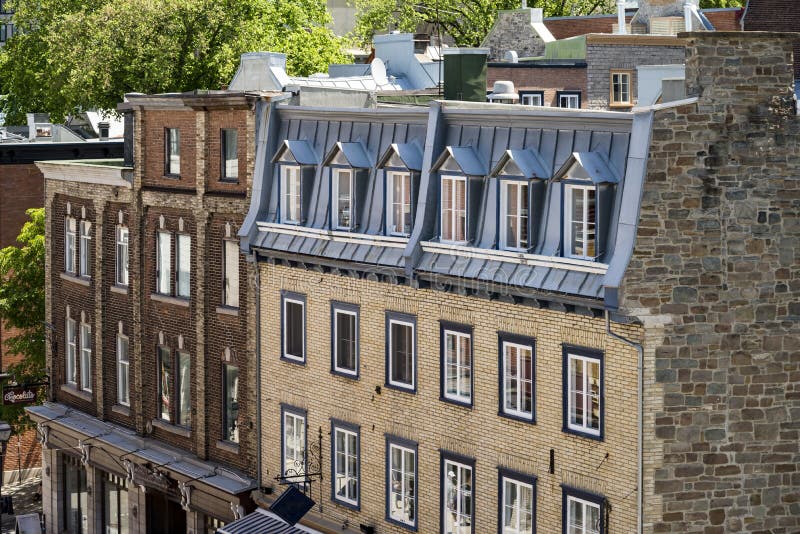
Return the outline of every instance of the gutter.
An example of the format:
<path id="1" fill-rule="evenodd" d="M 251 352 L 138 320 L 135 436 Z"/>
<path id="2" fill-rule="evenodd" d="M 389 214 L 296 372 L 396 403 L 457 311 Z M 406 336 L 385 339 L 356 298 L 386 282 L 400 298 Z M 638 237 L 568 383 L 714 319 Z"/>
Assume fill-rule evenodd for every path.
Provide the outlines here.
<path id="1" fill-rule="evenodd" d="M 643 531 L 643 346 L 639 343 L 634 342 L 611 331 L 610 314 L 607 308 L 605 312 L 606 333 L 611 337 L 626 344 L 636 349 L 638 358 L 637 365 L 638 416 L 637 443 L 638 448 L 637 463 L 637 532 L 641 534 Z"/>
<path id="2" fill-rule="evenodd" d="M 262 390 L 261 377 L 261 366 L 260 343 L 261 338 L 260 319 L 260 272 L 257 255 L 257 251 L 252 251 L 252 258 L 255 269 L 255 336 L 256 344 L 255 349 L 256 371 L 256 387 L 257 391 L 256 406 L 257 459 L 256 457 L 257 485 L 257 489 L 260 493 L 262 486 L 262 417 L 261 394 Z"/>

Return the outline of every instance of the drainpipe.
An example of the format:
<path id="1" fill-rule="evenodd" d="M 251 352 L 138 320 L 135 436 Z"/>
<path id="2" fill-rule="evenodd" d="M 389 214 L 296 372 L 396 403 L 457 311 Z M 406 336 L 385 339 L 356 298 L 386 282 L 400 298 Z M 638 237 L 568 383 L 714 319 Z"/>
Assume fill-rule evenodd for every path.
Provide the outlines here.
<path id="1" fill-rule="evenodd" d="M 618 27 L 618 34 L 622 35 L 627 34 L 626 22 L 625 9 L 625 0 L 617 0 L 617 5 Z"/>
<path id="2" fill-rule="evenodd" d="M 637 519 L 637 532 L 641 534 L 643 526 L 643 346 L 639 343 L 634 342 L 615 333 L 611 329 L 610 314 L 607 309 L 605 312 L 606 333 L 613 338 L 635 348 L 638 356 L 637 374 L 638 404 L 638 427 L 637 444 L 639 449 L 637 459 L 637 506 L 638 510 Z"/>
<path id="3" fill-rule="evenodd" d="M 257 391 L 256 414 L 257 446 L 257 480 L 258 490 L 260 493 L 262 486 L 262 451 L 261 394 L 262 390 L 261 377 L 261 368 L 260 345 L 261 338 L 260 325 L 260 271 L 258 265 L 257 254 L 254 250 L 252 253 L 253 264 L 255 268 L 255 335 L 256 345 L 255 349 L 256 369 L 256 387 Z"/>

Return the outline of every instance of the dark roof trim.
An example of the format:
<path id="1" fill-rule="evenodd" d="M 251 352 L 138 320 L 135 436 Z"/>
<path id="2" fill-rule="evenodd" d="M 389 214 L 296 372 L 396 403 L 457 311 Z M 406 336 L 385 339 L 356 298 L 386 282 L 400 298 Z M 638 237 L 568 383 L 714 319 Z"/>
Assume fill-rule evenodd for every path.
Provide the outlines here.
<path id="1" fill-rule="evenodd" d="M 586 61 L 582 60 L 568 61 L 570 60 L 557 60 L 550 62 L 553 60 L 530 60 L 526 61 L 522 60 L 516 63 L 506 62 L 488 62 L 487 65 L 490 68 L 508 68 L 517 69 L 521 68 L 526 69 L 544 68 L 567 69 L 574 68 L 585 69 L 588 65 Z"/>
<path id="2" fill-rule="evenodd" d="M 389 107 L 371 108 L 335 108 L 282 105 L 275 109 L 281 114 L 282 120 L 289 120 L 293 119 L 317 121 L 322 117 L 327 121 L 348 121 L 382 123 L 390 123 L 405 122 L 419 124 L 427 124 L 429 110 L 427 106 L 415 108 L 408 107 L 398 108 Z"/>
<path id="3" fill-rule="evenodd" d="M 30 143 L 23 142 L 19 143 L 0 143 L 0 165 L 7 164 L 32 164 L 37 161 L 96 159 L 121 159 L 123 155 L 123 140 L 97 142 L 97 141 L 70 143 L 54 143 L 50 142 Z"/>

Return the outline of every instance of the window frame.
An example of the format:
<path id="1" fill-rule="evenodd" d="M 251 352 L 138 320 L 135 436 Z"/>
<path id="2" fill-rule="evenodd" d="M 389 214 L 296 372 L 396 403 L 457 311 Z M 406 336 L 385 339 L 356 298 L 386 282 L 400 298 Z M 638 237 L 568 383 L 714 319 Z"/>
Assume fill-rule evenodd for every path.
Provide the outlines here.
<path id="1" fill-rule="evenodd" d="M 604 395 L 604 353 L 600 350 L 564 344 L 562 348 L 562 356 L 563 364 L 562 373 L 563 399 L 563 423 L 562 432 L 599 441 L 604 441 L 604 429 L 605 421 L 604 412 L 605 408 Z M 596 360 L 599 365 L 599 423 L 597 431 L 586 428 L 585 424 L 579 427 L 570 423 L 572 408 L 572 403 L 570 394 L 571 384 L 571 357 L 579 358 L 583 361 Z M 586 420 L 586 413 L 584 409 L 584 424 Z"/>
<path id="2" fill-rule="evenodd" d="M 440 400 L 446 402 L 466 407 L 472 407 L 475 399 L 474 386 L 474 344 L 473 327 L 470 325 L 455 323 L 447 321 L 440 321 Z M 469 359 L 470 363 L 469 368 L 470 373 L 469 388 L 469 397 L 459 394 L 448 394 L 447 389 L 447 354 L 446 342 L 448 334 L 453 334 L 459 339 L 466 337 L 469 341 Z M 456 366 L 460 369 L 460 342 L 457 346 L 457 356 Z M 460 379 L 456 376 L 457 383 L 460 383 Z"/>
<path id="3" fill-rule="evenodd" d="M 279 199 L 279 220 L 281 224 L 303 225 L 303 189 L 302 166 L 298 164 L 280 164 L 279 188 L 280 192 Z M 286 217 L 289 210 L 289 203 L 286 192 L 290 190 L 289 183 L 292 179 L 297 179 L 297 198 L 298 210 L 297 219 L 293 219 Z"/>
<path id="4" fill-rule="evenodd" d="M 174 351 L 175 355 L 173 359 L 174 387 L 175 396 L 174 411 L 175 425 L 187 429 L 192 429 L 192 403 L 193 399 L 192 390 L 192 359 L 190 353 L 184 349 L 179 349 Z M 184 382 L 180 374 L 182 357 L 186 357 L 188 361 L 189 376 L 188 377 L 189 398 L 187 411 L 188 417 L 188 421 L 184 422 L 181 421 L 181 402 L 182 404 L 181 388 Z"/>
<path id="5" fill-rule="evenodd" d="M 498 415 L 507 418 L 529 423 L 535 424 L 537 412 L 536 407 L 536 342 L 535 338 L 506 332 L 498 332 L 498 358 L 499 370 L 498 368 L 499 400 Z M 529 348 L 531 351 L 531 412 L 530 416 L 526 415 L 518 410 L 511 411 L 507 411 L 506 406 L 506 358 L 505 347 L 510 345 L 522 348 Z M 524 400 L 520 398 L 518 387 L 518 400 Z"/>
<path id="6" fill-rule="evenodd" d="M 556 99 L 557 107 L 565 109 L 580 109 L 582 104 L 582 92 L 575 90 L 566 90 L 562 91 L 556 91 Z M 577 97 L 577 107 L 574 108 L 569 106 L 562 106 L 561 101 L 562 97 L 567 98 Z"/>
<path id="7" fill-rule="evenodd" d="M 238 435 L 239 429 L 239 382 L 241 381 L 240 372 L 240 367 L 234 363 L 226 362 L 222 362 L 222 392 L 223 396 L 222 409 L 222 441 L 238 444 L 240 443 L 240 439 Z M 228 418 L 228 390 L 229 386 L 228 373 L 229 368 L 236 369 L 237 376 L 236 409 L 237 414 L 235 431 L 228 433 L 230 429 Z M 235 439 L 231 438 L 235 435 Z"/>
<path id="8" fill-rule="evenodd" d="M 385 490 L 386 494 L 385 507 L 385 520 L 389 523 L 399 526 L 411 531 L 417 531 L 418 526 L 419 493 L 418 474 L 419 459 L 418 450 L 418 443 L 410 440 L 399 437 L 394 435 L 386 434 L 385 439 L 386 444 L 385 449 Z M 395 518 L 391 516 L 392 484 L 392 446 L 404 451 L 412 452 L 414 456 L 413 475 L 414 502 L 413 513 L 414 521 L 410 523 Z M 402 470 L 403 465 L 401 465 L 401 476 L 404 477 L 406 472 Z M 402 497 L 404 488 L 401 487 L 401 499 Z M 404 458 L 403 454 L 400 458 Z"/>
<path id="9" fill-rule="evenodd" d="M 240 304 L 240 259 L 239 240 L 227 239 L 223 239 L 222 244 L 222 253 L 223 261 L 222 265 L 223 271 L 222 298 L 222 303 L 224 307 L 238 309 Z M 235 288 L 231 287 L 234 285 L 229 275 L 232 270 L 229 264 L 228 248 L 233 245 L 236 259 L 235 269 L 236 273 Z"/>
<path id="10" fill-rule="evenodd" d="M 93 351 L 92 336 L 92 330 L 91 323 L 81 321 L 79 326 L 80 332 L 80 389 L 85 392 L 92 393 L 93 380 L 92 373 L 92 355 Z"/>
<path id="11" fill-rule="evenodd" d="M 175 233 L 175 260 L 174 271 L 175 275 L 174 296 L 181 299 L 190 299 L 192 292 L 192 239 L 190 234 L 186 233 Z M 187 278 L 186 283 L 187 285 L 186 294 L 182 294 L 181 285 L 183 278 L 181 268 L 186 260 L 186 266 L 185 275 Z M 181 242 L 188 239 L 188 258 L 184 258 L 181 252 Z"/>
<path id="12" fill-rule="evenodd" d="M 66 354 L 65 369 L 65 382 L 77 388 L 78 380 L 77 366 L 78 358 L 78 322 L 67 314 L 65 321 Z M 72 333 L 71 339 L 70 332 Z"/>
<path id="13" fill-rule="evenodd" d="M 504 520 L 505 516 L 504 512 L 505 506 L 505 480 L 512 481 L 518 485 L 523 485 L 530 486 L 532 491 L 531 511 L 532 523 L 532 534 L 536 534 L 537 529 L 536 520 L 536 516 L 537 508 L 536 504 L 537 496 L 537 476 L 528 474 L 500 466 L 498 469 L 498 534 L 505 534 L 505 529 Z"/>
<path id="14" fill-rule="evenodd" d="M 599 250 L 599 242 L 598 237 L 600 230 L 598 214 L 599 204 L 599 192 L 594 184 L 588 181 L 583 183 L 573 182 L 565 182 L 564 185 L 563 230 L 562 228 L 564 242 L 563 251 L 564 257 L 589 261 L 596 261 L 600 257 Z M 589 220 L 589 192 L 594 190 L 594 235 L 593 239 L 595 256 L 589 256 L 586 254 L 573 254 L 572 250 L 574 245 L 571 229 L 574 221 L 572 216 L 573 212 L 572 208 L 575 190 L 581 191 L 583 196 L 584 208 L 583 233 L 588 236 Z M 585 237 L 583 247 L 585 252 L 587 248 L 588 237 Z"/>
<path id="15" fill-rule="evenodd" d="M 602 495 L 592 492 L 576 488 L 565 484 L 561 484 L 562 492 L 562 534 L 567 534 L 569 530 L 568 520 L 569 516 L 569 504 L 571 500 L 599 507 L 599 512 L 600 524 L 598 530 L 599 534 L 606 534 L 605 522 L 606 498 Z"/>
<path id="16" fill-rule="evenodd" d="M 173 270 L 172 261 L 173 239 L 173 233 L 165 230 L 158 230 L 156 233 L 156 280 L 155 289 L 157 294 L 170 296 L 173 292 Z M 162 239 L 168 239 L 168 245 L 169 257 L 164 259 L 162 251 Z M 162 281 L 165 281 L 167 285 L 166 291 L 162 291 Z"/>
<path id="17" fill-rule="evenodd" d="M 172 349 L 165 345 L 158 345 L 156 349 L 156 361 L 157 387 L 157 419 L 166 423 L 175 425 L 175 403 L 173 398 L 176 394 L 174 390 L 175 386 L 175 379 L 174 375 L 175 363 Z M 164 352 L 170 359 L 170 365 L 166 367 L 172 375 L 167 383 L 172 389 L 171 394 L 167 396 L 167 415 L 169 419 L 164 419 L 164 406 L 163 408 L 164 397 L 163 386 L 165 382 L 163 378 L 162 371 L 165 367 L 163 363 Z"/>
<path id="18" fill-rule="evenodd" d="M 439 175 L 439 238 L 441 243 L 459 245 L 465 245 L 469 243 L 469 177 L 463 174 L 459 174 L 451 171 Z M 464 213 L 464 240 L 446 239 L 444 233 L 445 208 L 444 206 L 443 185 L 445 180 L 458 181 L 464 183 L 464 201 L 463 210 L 459 209 L 451 208 L 451 226 L 452 232 L 455 232 L 455 224 L 458 220 L 458 215 L 462 210 Z M 457 197 L 456 188 L 452 187 L 452 200 L 454 205 Z"/>
<path id="19" fill-rule="evenodd" d="M 92 256 L 91 252 L 92 234 L 92 223 L 87 219 L 81 219 L 79 223 L 79 250 L 78 275 L 82 278 L 91 279 L 92 267 Z"/>
<path id="20" fill-rule="evenodd" d="M 300 365 L 306 365 L 306 355 L 307 345 L 306 330 L 307 326 L 306 307 L 307 300 L 305 295 L 289 291 L 281 290 L 281 321 L 280 325 L 281 339 L 281 360 Z M 302 306 L 302 322 L 301 327 L 302 349 L 302 355 L 298 356 L 288 354 L 286 348 L 288 337 L 286 334 L 286 307 L 287 303 L 298 304 Z"/>
<path id="21" fill-rule="evenodd" d="M 544 91 L 540 90 L 519 90 L 519 103 L 522 105 L 537 106 L 541 107 L 545 105 L 544 102 Z M 535 96 L 539 98 L 539 104 L 525 104 L 525 97 L 530 96 Z"/>
<path id="22" fill-rule="evenodd" d="M 331 301 L 331 373 L 349 378 L 359 379 L 360 371 L 360 309 L 359 305 L 341 302 Z M 338 327 L 337 314 L 345 314 L 355 317 L 355 327 L 354 368 L 353 370 L 338 365 Z"/>
<path id="23" fill-rule="evenodd" d="M 65 217 L 64 229 L 65 227 L 64 251 L 65 259 L 64 266 L 65 272 L 73 275 L 77 275 L 78 269 L 77 265 L 78 229 L 76 218 L 69 215 Z"/>
<path id="24" fill-rule="evenodd" d="M 116 403 L 121 406 L 130 407 L 130 347 L 128 336 L 118 333 L 116 336 L 116 348 L 117 394 Z M 125 353 L 125 360 L 122 359 L 121 343 L 125 343 L 126 348 Z M 121 377 L 124 371 L 126 390 L 123 395 L 122 381 Z"/>
<path id="25" fill-rule="evenodd" d="M 414 171 L 410 170 L 386 169 L 386 184 L 385 188 L 386 192 L 386 235 L 398 237 L 409 237 L 413 231 L 414 213 Z M 394 224 L 394 207 L 397 203 L 394 196 L 395 188 L 394 189 L 395 179 L 400 177 L 407 177 L 408 183 L 408 207 L 411 221 L 409 227 L 409 232 L 399 232 L 391 230 Z M 405 207 L 405 202 L 400 202 L 399 205 Z M 405 192 L 405 186 L 401 190 Z"/>
<path id="26" fill-rule="evenodd" d="M 101 518 L 102 532 L 129 532 L 128 525 L 122 520 L 130 520 L 130 515 L 128 506 L 130 501 L 130 497 L 128 493 L 127 480 L 125 477 L 119 476 L 111 472 L 101 471 L 100 481 L 102 512 Z M 109 491 L 109 486 L 114 486 L 116 490 L 116 500 L 117 520 L 116 527 L 109 524 L 107 515 L 111 515 L 108 497 Z M 123 501 L 122 497 L 123 491 L 125 495 L 124 502 L 125 506 L 121 506 Z"/>
<path id="27" fill-rule="evenodd" d="M 448 463 L 463 467 L 469 468 L 471 473 L 470 502 L 470 521 L 471 533 L 475 534 L 475 516 L 476 504 L 475 506 L 476 486 L 475 459 L 473 458 L 449 451 L 440 449 L 440 474 L 439 478 L 440 492 L 440 504 L 439 508 L 440 522 L 440 533 L 446 534 L 445 523 L 445 513 L 447 496 L 445 495 L 447 486 L 446 471 Z"/>
<path id="28" fill-rule="evenodd" d="M 239 179 L 239 161 L 238 140 L 239 128 L 220 128 L 220 181 L 230 183 L 238 183 Z M 236 172 L 235 176 L 230 176 L 228 172 L 228 161 L 226 154 L 228 146 L 228 134 L 233 132 L 235 138 L 234 141 L 235 157 L 232 161 L 236 162 L 235 166 Z"/>
<path id="29" fill-rule="evenodd" d="M 416 393 L 417 381 L 417 366 L 418 354 L 417 331 L 417 318 L 413 315 L 397 312 L 387 311 L 385 317 L 385 386 L 389 388 L 412 393 Z M 412 360 L 411 365 L 412 379 L 410 385 L 392 379 L 392 360 L 391 325 L 394 323 L 412 327 L 412 349 L 411 353 Z"/>
<path id="30" fill-rule="evenodd" d="M 343 231 L 351 231 L 357 228 L 356 213 L 356 193 L 355 189 L 356 183 L 356 173 L 357 169 L 349 167 L 335 166 L 330 166 L 331 180 L 331 216 L 332 214 L 331 226 L 334 230 Z M 341 173 L 346 173 L 349 178 L 349 225 L 339 225 L 340 218 L 339 191 L 340 182 L 339 179 Z"/>
<path id="31" fill-rule="evenodd" d="M 115 260 L 115 285 L 122 287 L 129 287 L 129 251 L 130 237 L 129 226 L 118 224 L 115 228 Z M 124 256 L 124 269 L 121 269 L 121 261 Z M 123 232 L 124 234 L 124 242 L 123 239 Z"/>
<path id="32" fill-rule="evenodd" d="M 302 473 L 298 475 L 293 475 L 289 478 L 298 478 L 302 477 L 305 481 L 307 471 L 308 443 L 308 427 L 307 410 L 290 405 L 281 403 L 281 450 L 280 465 L 281 467 L 280 476 L 285 478 L 287 471 L 285 463 L 286 457 L 286 415 L 303 420 L 303 437 L 304 441 L 303 450 L 303 464 Z M 305 487 L 305 482 L 289 482 L 299 486 Z"/>
<path id="33" fill-rule="evenodd" d="M 501 250 L 527 253 L 531 245 L 531 221 L 532 189 L 530 181 L 526 179 L 500 178 L 498 181 L 500 191 L 499 200 L 499 243 Z M 525 228 L 527 239 L 527 243 L 525 247 L 509 246 L 508 239 L 507 221 L 510 216 L 508 208 L 508 186 L 521 188 L 524 186 L 527 190 L 524 201 L 526 211 L 524 228 Z M 522 216 L 519 212 L 523 198 L 518 194 L 517 208 L 518 212 L 515 217 L 517 221 L 518 228 L 521 228 L 520 223 Z"/>
<path id="34" fill-rule="evenodd" d="M 625 108 L 633 106 L 632 84 L 633 78 L 633 71 L 624 69 L 611 69 L 609 75 L 610 88 L 609 101 L 609 107 L 625 107 Z M 614 79 L 616 76 L 623 77 L 627 77 L 627 100 L 615 100 L 615 83 Z M 620 80 L 620 97 L 623 93 L 622 88 L 623 83 Z"/>
<path id="35" fill-rule="evenodd" d="M 360 498 L 361 492 L 361 455 L 360 432 L 360 426 L 337 419 L 331 418 L 331 500 L 337 504 L 344 506 L 353 510 L 359 511 L 361 502 Z M 355 477 L 356 483 L 356 495 L 355 500 L 350 500 L 337 495 L 336 491 L 337 471 L 337 457 L 336 438 L 339 431 L 355 436 L 355 441 L 356 473 Z"/>
<path id="36" fill-rule="evenodd" d="M 181 172 L 181 149 L 180 129 L 173 127 L 166 127 L 164 136 L 165 140 L 165 149 L 164 172 L 166 177 L 175 178 L 180 178 Z M 172 157 L 177 155 L 177 172 L 173 172 L 173 164 Z M 173 141 L 173 134 L 177 137 Z M 173 148 L 177 148 L 174 154 L 173 152 Z"/>

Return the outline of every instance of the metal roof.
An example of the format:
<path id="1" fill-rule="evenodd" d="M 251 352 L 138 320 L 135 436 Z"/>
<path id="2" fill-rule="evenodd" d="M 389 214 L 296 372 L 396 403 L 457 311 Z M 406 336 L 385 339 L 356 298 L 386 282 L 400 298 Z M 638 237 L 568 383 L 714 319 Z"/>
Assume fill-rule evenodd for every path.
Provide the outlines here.
<path id="1" fill-rule="evenodd" d="M 323 161 L 323 165 L 329 165 L 338 153 L 341 152 L 351 167 L 356 168 L 370 168 L 372 164 L 363 144 L 359 141 L 353 142 L 337 142 L 328 153 Z"/>
<path id="2" fill-rule="evenodd" d="M 550 177 L 550 172 L 546 167 L 546 165 L 537 151 L 531 148 L 524 149 L 507 149 L 490 174 L 493 176 L 498 175 L 503 169 L 510 159 L 520 168 L 525 178 L 533 178 L 546 179 Z"/>
<path id="3" fill-rule="evenodd" d="M 315 530 L 301 526 L 293 526 L 288 524 L 282 520 L 276 515 L 263 509 L 259 508 L 252 513 L 242 518 L 227 524 L 223 527 L 217 529 L 216 534 L 322 534 Z"/>
<path id="4" fill-rule="evenodd" d="M 486 176 L 488 172 L 487 165 L 479 158 L 472 146 L 446 146 L 444 151 L 434 165 L 432 166 L 431 171 L 438 171 L 448 158 L 452 158 L 464 174 L 470 176 Z"/>
<path id="5" fill-rule="evenodd" d="M 619 183 L 619 178 L 618 173 L 613 170 L 610 166 L 607 159 L 601 154 L 597 152 L 574 152 L 564 163 L 554 175 L 552 180 L 558 180 L 564 178 L 570 170 L 576 163 L 580 165 L 594 184 L 607 183 Z"/>
<path id="6" fill-rule="evenodd" d="M 383 168 L 394 153 L 397 155 L 409 170 L 421 171 L 422 165 L 422 153 L 415 143 L 392 143 L 378 162 L 377 168 Z"/>
<path id="7" fill-rule="evenodd" d="M 319 159 L 310 145 L 306 140 L 284 140 L 272 159 L 273 163 L 278 161 L 280 159 L 284 152 L 288 150 L 297 162 L 302 165 L 315 165 L 319 163 Z"/>

